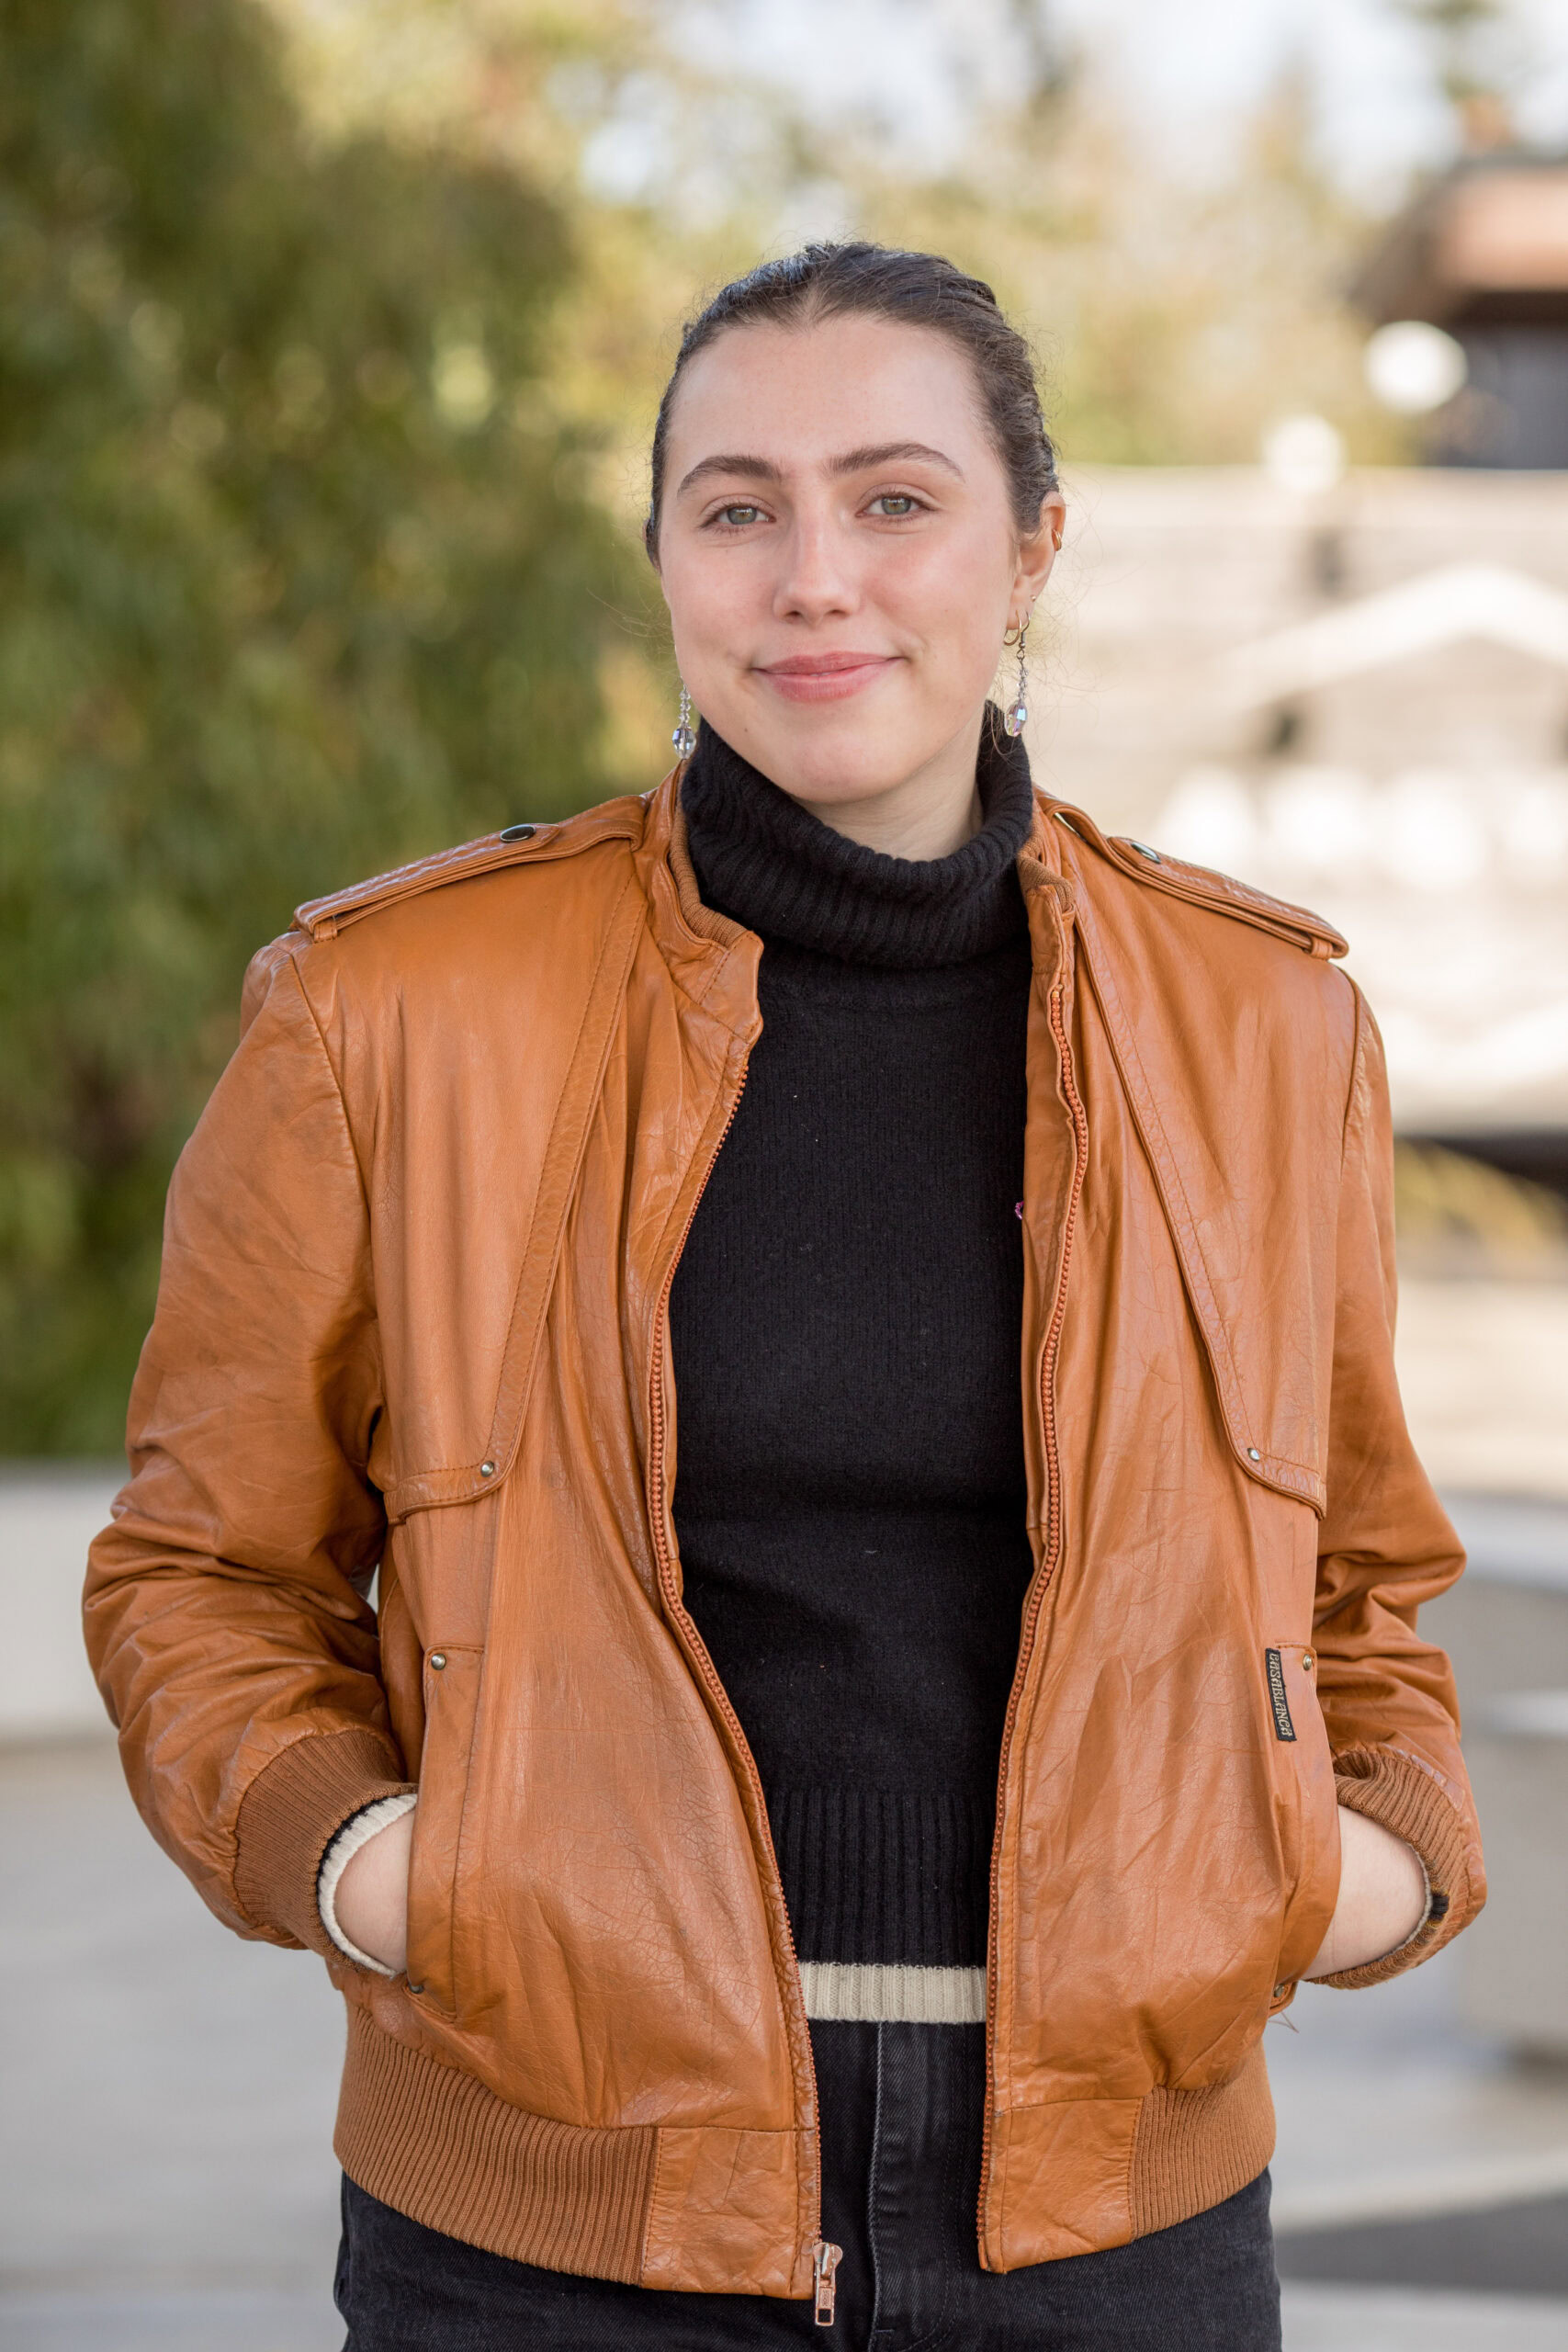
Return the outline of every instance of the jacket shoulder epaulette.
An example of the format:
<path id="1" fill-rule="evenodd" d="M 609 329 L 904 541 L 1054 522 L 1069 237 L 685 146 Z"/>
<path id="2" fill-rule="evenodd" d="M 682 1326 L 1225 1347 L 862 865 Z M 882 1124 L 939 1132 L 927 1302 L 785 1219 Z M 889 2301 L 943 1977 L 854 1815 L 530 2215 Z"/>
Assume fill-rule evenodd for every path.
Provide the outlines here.
<path id="1" fill-rule="evenodd" d="M 1348 952 L 1347 940 L 1336 928 L 1310 910 L 1277 899 L 1223 873 L 1185 863 L 1134 839 L 1105 835 L 1083 811 L 1053 803 L 1050 813 L 1075 836 L 1117 869 L 1144 885 L 1271 933 L 1317 958 L 1340 957 Z"/>
<path id="2" fill-rule="evenodd" d="M 333 939 L 342 928 L 412 897 L 523 863 L 549 862 L 574 854 L 611 839 L 639 839 L 646 820 L 647 797 L 628 795 L 558 822 L 520 823 L 301 904 L 294 912 L 293 927 L 316 941 Z"/>

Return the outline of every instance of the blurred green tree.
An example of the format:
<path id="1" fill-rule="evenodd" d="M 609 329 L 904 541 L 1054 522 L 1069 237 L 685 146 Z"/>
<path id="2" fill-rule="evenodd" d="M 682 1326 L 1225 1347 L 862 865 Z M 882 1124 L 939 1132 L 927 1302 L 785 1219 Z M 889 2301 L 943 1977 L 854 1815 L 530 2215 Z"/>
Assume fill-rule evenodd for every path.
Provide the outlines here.
<path id="1" fill-rule="evenodd" d="M 520 816 L 561 813 L 607 788 L 602 659 L 615 647 L 631 554 L 589 492 L 593 449 L 541 390 L 553 311 L 573 266 L 561 215 L 513 171 L 368 134 L 324 143 L 297 112 L 275 24 L 253 0 L 0 0 L 0 1453 L 112 1452 L 156 1278 L 160 1201 L 171 1164 L 232 1040 L 242 966 L 300 899 Z"/>

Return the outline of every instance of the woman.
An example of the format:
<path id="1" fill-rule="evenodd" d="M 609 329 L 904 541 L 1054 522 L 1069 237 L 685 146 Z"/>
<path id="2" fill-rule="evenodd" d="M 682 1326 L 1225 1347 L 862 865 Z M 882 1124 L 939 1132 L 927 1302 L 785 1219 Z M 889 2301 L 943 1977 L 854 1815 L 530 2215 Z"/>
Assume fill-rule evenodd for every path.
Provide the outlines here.
<path id="1" fill-rule="evenodd" d="M 242 1933 L 321 1950 L 349 2002 L 341 2302 L 352 2347 L 771 2344 L 829 2324 L 851 2345 L 1277 2346 L 1263 2026 L 1303 1976 L 1371 1984 L 1425 1957 L 1474 1914 L 1483 1887 L 1446 1660 L 1414 1628 L 1461 1561 L 1405 1433 L 1392 1371 L 1388 1115 L 1377 1032 L 1316 918 L 1120 840 L 1032 790 L 1021 741 L 1024 639 L 1065 516 L 1026 351 L 986 288 L 930 255 L 818 246 L 728 287 L 687 332 L 656 431 L 649 537 L 701 734 L 658 792 L 491 839 L 309 907 L 252 968 L 244 1038 L 175 1174 L 158 1314 L 130 1408 L 131 1481 L 93 1555 L 86 1620 L 140 1806 L 216 1911 Z M 1019 647 L 1007 729 L 987 697 L 1005 641 Z"/>

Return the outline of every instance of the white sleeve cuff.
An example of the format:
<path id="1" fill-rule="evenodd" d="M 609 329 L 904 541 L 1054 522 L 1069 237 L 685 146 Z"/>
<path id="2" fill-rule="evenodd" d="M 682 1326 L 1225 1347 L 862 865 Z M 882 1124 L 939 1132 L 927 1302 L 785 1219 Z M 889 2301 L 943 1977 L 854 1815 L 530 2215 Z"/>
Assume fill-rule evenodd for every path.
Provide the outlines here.
<path id="1" fill-rule="evenodd" d="M 323 1858 L 317 1881 L 318 1905 L 322 1924 L 333 1945 L 357 1964 L 378 1975 L 389 1978 L 396 1973 L 355 1945 L 342 1930 L 335 1915 L 336 1888 L 350 1860 L 375 1836 L 417 1805 L 417 1792 L 409 1792 L 380 1798 L 350 1817 L 337 1831 Z"/>

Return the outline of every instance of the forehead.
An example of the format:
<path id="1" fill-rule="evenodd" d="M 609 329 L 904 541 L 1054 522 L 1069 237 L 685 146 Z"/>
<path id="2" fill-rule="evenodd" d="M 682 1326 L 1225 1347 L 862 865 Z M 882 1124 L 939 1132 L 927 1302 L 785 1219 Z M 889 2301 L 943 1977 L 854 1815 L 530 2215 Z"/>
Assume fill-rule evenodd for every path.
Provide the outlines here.
<path id="1" fill-rule="evenodd" d="M 974 369 L 966 354 L 947 335 L 928 328 L 851 314 L 804 325 L 747 324 L 728 329 L 688 364 L 680 382 L 669 425 L 670 471 L 674 480 L 712 451 L 744 452 L 787 464 L 808 465 L 852 447 L 908 440 L 931 444 L 966 469 L 987 444 Z"/>

